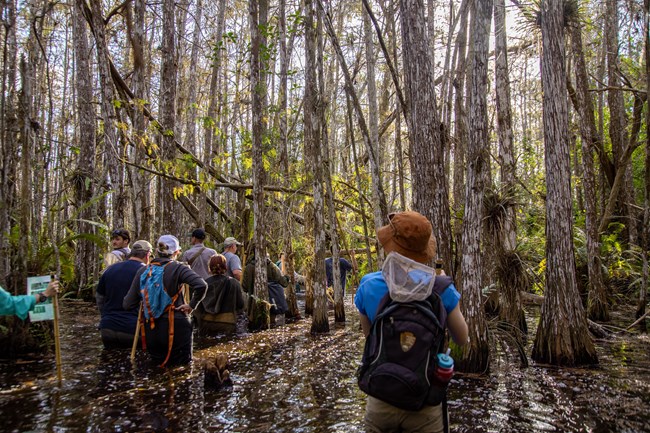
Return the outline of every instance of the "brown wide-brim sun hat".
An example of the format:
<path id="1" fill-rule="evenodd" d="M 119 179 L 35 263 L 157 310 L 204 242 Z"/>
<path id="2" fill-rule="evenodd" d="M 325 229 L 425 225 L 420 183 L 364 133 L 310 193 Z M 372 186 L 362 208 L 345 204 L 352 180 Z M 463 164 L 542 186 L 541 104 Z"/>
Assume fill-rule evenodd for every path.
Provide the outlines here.
<path id="1" fill-rule="evenodd" d="M 412 211 L 406 211 L 389 215 L 389 224 L 380 228 L 377 232 L 378 239 L 386 253 L 395 252 L 421 263 L 427 263 L 436 257 L 436 242 L 435 237 L 432 233 L 432 226 L 428 219 L 418 212 Z"/>

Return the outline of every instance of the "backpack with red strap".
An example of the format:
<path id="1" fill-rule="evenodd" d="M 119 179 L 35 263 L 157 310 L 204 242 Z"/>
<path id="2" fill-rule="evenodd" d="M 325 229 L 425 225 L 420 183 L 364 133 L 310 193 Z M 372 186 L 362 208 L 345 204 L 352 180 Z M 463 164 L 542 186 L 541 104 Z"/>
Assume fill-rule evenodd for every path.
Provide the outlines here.
<path id="1" fill-rule="evenodd" d="M 143 311 L 145 320 L 141 321 L 142 348 L 146 350 L 146 340 L 144 326 L 144 322 L 148 321 L 151 330 L 155 328 L 155 320 L 167 312 L 169 316 L 169 333 L 168 350 L 166 358 L 160 366 L 164 367 L 168 361 L 171 353 L 174 335 L 174 306 L 180 292 L 178 292 L 172 297 L 168 294 L 163 282 L 164 269 L 171 261 L 164 264 L 150 263 L 140 277 L 140 293 L 143 304 L 142 312 Z"/>

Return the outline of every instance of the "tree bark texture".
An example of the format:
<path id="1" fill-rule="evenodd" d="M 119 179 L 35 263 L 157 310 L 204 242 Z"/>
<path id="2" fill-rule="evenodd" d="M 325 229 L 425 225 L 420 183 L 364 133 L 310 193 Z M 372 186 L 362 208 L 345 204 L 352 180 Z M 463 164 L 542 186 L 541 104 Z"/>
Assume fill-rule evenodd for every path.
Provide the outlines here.
<path id="1" fill-rule="evenodd" d="M 543 0 L 541 9 L 542 49 L 541 71 L 543 91 L 543 122 L 547 194 L 546 207 L 546 254 L 547 260 L 545 297 L 532 354 L 533 360 L 556 365 L 579 365 L 597 363 L 597 356 L 587 326 L 586 316 L 579 295 L 576 282 L 572 224 L 571 179 L 568 126 L 568 111 L 566 93 L 566 82 L 563 17 L 563 4 L 552 0 Z"/>
<path id="2" fill-rule="evenodd" d="M 515 192 L 515 178 L 516 174 L 514 141 L 512 123 L 511 95 L 506 28 L 505 0 L 495 0 L 494 5 L 495 49 L 495 80 L 497 119 L 499 143 L 499 157 L 501 177 L 501 195 L 512 196 Z M 512 325 L 513 329 L 518 329 L 522 331 L 519 335 L 526 335 L 526 325 L 519 294 L 521 289 L 527 289 L 517 284 L 521 280 L 514 278 L 513 280 L 501 282 L 499 288 L 501 304 L 499 310 L 501 319 Z M 506 216 L 498 239 L 492 239 L 500 252 L 499 257 L 505 257 L 516 249 L 516 210 L 513 205 L 505 209 Z"/>
<path id="3" fill-rule="evenodd" d="M 505 0 L 495 0 L 494 9 L 495 31 L 495 76 L 496 102 L 499 145 L 499 157 L 501 177 L 501 188 L 504 194 L 510 195 L 514 193 L 516 169 L 515 163 L 512 121 L 511 98 L 508 57 L 507 49 L 505 5 Z M 507 217 L 504 222 L 503 231 L 503 244 L 506 251 L 513 251 L 516 245 L 516 219 L 514 206 L 506 209 Z"/>
<path id="4" fill-rule="evenodd" d="M 448 192 L 444 164 L 444 152 L 439 115 L 437 110 L 432 61 L 429 48 L 429 41 L 424 14 L 424 5 L 422 0 L 402 0 L 400 4 L 404 73 L 404 85 L 408 111 L 405 116 L 409 131 L 411 172 L 413 188 L 413 209 L 421 213 L 431 221 L 438 246 L 438 255 L 442 258 L 445 269 L 451 269 L 451 233 Z"/>
<path id="5" fill-rule="evenodd" d="M 596 193 L 597 194 L 594 154 L 594 149 L 598 140 L 595 128 L 592 97 L 589 93 L 589 84 L 583 49 L 581 28 L 577 26 L 570 26 L 571 48 L 573 56 L 576 81 L 575 99 L 581 136 L 582 150 L 583 185 L 584 195 L 588 276 L 589 281 L 588 316 L 591 320 L 604 321 L 609 319 L 607 292 L 602 272 L 602 262 L 600 254 L 600 235 L 598 231 L 597 202 Z"/>
<path id="6" fill-rule="evenodd" d="M 264 186 L 265 180 L 263 141 L 266 131 L 266 125 L 263 113 L 264 101 L 267 96 L 266 84 L 262 79 L 261 70 L 263 66 L 260 53 L 264 49 L 261 28 L 266 25 L 266 0 L 252 0 L 249 2 L 251 41 L 251 53 L 250 68 L 252 104 L 252 123 L 253 135 L 252 139 L 253 189 L 253 234 L 255 242 L 255 271 L 254 294 L 257 299 L 267 301 L 269 300 L 267 282 L 265 208 Z M 263 324 L 268 323 L 268 319 L 264 320 L 269 310 L 253 312 L 250 317 L 254 317 L 256 323 L 250 323 L 254 329 L 262 329 L 267 327 Z M 254 310 L 263 305 L 255 303 Z"/>
<path id="7" fill-rule="evenodd" d="M 86 22 L 83 15 L 82 0 L 77 0 L 74 5 L 72 17 L 74 50 L 75 54 L 75 67 L 76 107 L 78 115 L 79 146 L 79 155 L 78 162 L 74 177 L 75 197 L 76 207 L 80 210 L 79 221 L 76 228 L 78 234 L 93 234 L 93 226 L 87 222 L 95 219 L 94 207 L 91 203 L 95 188 L 95 175 L 94 171 L 96 146 L 96 115 L 93 94 L 92 72 L 89 60 L 91 56 L 86 29 Z M 88 277 L 93 275 L 92 268 L 95 261 L 93 243 L 88 239 L 83 237 L 77 242 L 75 255 L 76 281 L 77 286 L 81 291 L 89 282 Z"/>
<path id="8" fill-rule="evenodd" d="M 162 60 L 160 83 L 160 120 L 162 128 L 162 134 L 160 138 L 160 143 L 162 158 L 165 163 L 171 165 L 176 153 L 176 148 L 174 142 L 177 138 L 175 134 L 176 110 L 177 78 L 175 23 L 175 0 L 163 0 Z M 158 208 L 160 212 L 158 216 L 158 229 L 165 233 L 175 233 L 177 226 L 175 219 L 177 205 L 174 196 L 174 182 L 162 179 L 161 184 L 161 190 L 159 196 L 160 204 Z"/>
<path id="9" fill-rule="evenodd" d="M 314 213 L 314 274 L 313 289 L 314 309 L 312 318 L 311 333 L 318 333 L 329 332 L 329 324 L 327 316 L 327 309 L 324 260 L 326 248 L 326 238 L 324 218 L 325 211 L 323 185 L 323 172 L 321 150 L 321 117 L 319 113 L 323 95 L 319 92 L 317 73 L 318 67 L 316 60 L 317 44 L 317 33 L 320 29 L 316 17 L 315 4 L 310 0 L 305 0 L 305 53 L 306 59 L 304 109 L 304 128 L 305 152 L 309 157 L 312 174 Z"/>
<path id="10" fill-rule="evenodd" d="M 4 287 L 13 292 L 15 284 L 11 281 L 7 281 L 6 277 L 10 271 L 12 254 L 8 237 L 3 234 L 10 232 L 12 213 L 14 209 L 16 199 L 17 177 L 16 178 L 18 160 L 17 155 L 17 93 L 16 89 L 17 63 L 16 16 L 15 1 L 9 1 L 2 5 L 2 12 L 5 19 L 3 46 L 2 83 L 0 130 L 1 143 L 0 148 L 1 153 L 0 168 L 0 283 Z"/>
<path id="11" fill-rule="evenodd" d="M 112 191 L 113 200 L 111 204 L 112 209 L 112 222 L 115 227 L 124 227 L 125 221 L 126 198 L 124 191 L 123 167 L 119 163 L 119 159 L 122 155 L 118 141 L 118 134 L 116 129 L 115 96 L 114 86 L 111 77 L 109 62 L 110 58 L 106 41 L 105 26 L 102 11 L 102 1 L 90 1 L 97 58 L 97 63 L 101 93 L 101 112 L 103 120 L 103 150 L 104 162 L 110 181 L 106 183 Z"/>
<path id="12" fill-rule="evenodd" d="M 471 65 L 472 71 L 469 92 L 469 127 L 470 137 L 467 147 L 466 197 L 463 224 L 461 272 L 462 278 L 463 311 L 468 326 L 470 343 L 464 349 L 460 368 L 465 371 L 474 372 L 484 372 L 489 366 L 489 352 L 487 326 L 482 305 L 482 264 L 481 247 L 483 211 L 483 197 L 485 193 L 485 180 L 484 171 L 489 169 L 488 151 L 489 147 L 487 100 L 488 59 L 489 39 L 492 11 L 492 0 L 476 0 L 472 11 L 471 30 Z"/>
<path id="13" fill-rule="evenodd" d="M 625 104 L 622 90 L 620 90 L 621 84 L 619 60 L 619 27 L 618 8 L 619 4 L 618 0 L 606 0 L 605 34 L 607 54 L 607 79 L 608 84 L 607 99 L 609 110 L 609 133 L 616 172 L 623 171 L 622 183 L 616 196 L 616 214 L 622 216 L 622 221 L 626 226 L 626 232 L 633 230 L 630 211 L 627 205 L 634 198 L 630 194 L 630 187 L 628 183 L 629 160 L 626 160 L 624 156 L 626 140 L 625 141 L 627 124 Z"/>

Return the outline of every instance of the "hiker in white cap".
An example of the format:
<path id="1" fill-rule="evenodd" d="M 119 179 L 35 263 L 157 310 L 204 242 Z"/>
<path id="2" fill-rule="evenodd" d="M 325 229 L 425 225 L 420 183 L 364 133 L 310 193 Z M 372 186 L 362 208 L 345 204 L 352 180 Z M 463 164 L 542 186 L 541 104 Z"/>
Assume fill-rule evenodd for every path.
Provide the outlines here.
<path id="1" fill-rule="evenodd" d="M 207 288 L 206 282 L 185 264 L 176 261 L 181 251 L 178 239 L 171 235 L 162 235 L 157 242 L 157 256 L 152 262 L 137 273 L 123 303 L 125 309 L 135 308 L 142 302 L 144 336 L 143 343 L 151 357 L 152 362 L 160 366 L 186 364 L 192 360 L 192 324 L 189 316 L 203 299 Z M 182 290 L 183 284 L 188 284 L 192 299 L 187 300 Z"/>

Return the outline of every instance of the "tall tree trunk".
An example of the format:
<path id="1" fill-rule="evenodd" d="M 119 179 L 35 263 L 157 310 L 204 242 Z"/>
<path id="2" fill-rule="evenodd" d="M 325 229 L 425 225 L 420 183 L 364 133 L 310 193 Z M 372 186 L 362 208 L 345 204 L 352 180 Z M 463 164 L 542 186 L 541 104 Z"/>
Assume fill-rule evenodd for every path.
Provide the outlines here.
<path id="1" fill-rule="evenodd" d="M 618 0 L 606 0 L 606 10 L 605 35 L 607 50 L 607 69 L 608 85 L 607 98 L 609 109 L 609 132 L 616 171 L 622 170 L 625 172 L 630 170 L 629 161 L 624 161 L 623 155 L 625 146 L 626 128 L 627 123 L 623 93 L 620 89 L 621 85 L 619 62 L 619 39 Z M 632 222 L 629 218 L 630 214 L 626 204 L 630 201 L 628 181 L 624 175 L 620 191 L 616 196 L 618 212 L 623 218 L 622 222 L 626 225 L 626 234 L 632 229 Z"/>
<path id="2" fill-rule="evenodd" d="M 463 350 L 463 358 L 459 365 L 462 370 L 473 372 L 484 372 L 489 364 L 489 351 L 486 320 L 483 313 L 481 294 L 482 257 L 480 251 L 480 241 L 482 237 L 483 199 L 485 192 L 485 180 L 484 171 L 489 169 L 488 159 L 489 139 L 487 108 L 487 79 L 489 38 L 492 10 L 492 0 L 476 0 L 472 9 L 471 32 L 471 41 L 470 46 L 474 47 L 471 63 L 472 71 L 470 83 L 469 105 L 470 109 L 469 120 L 470 137 L 467 148 L 466 202 L 463 224 L 461 271 L 464 315 L 468 324 L 470 344 Z"/>
<path id="3" fill-rule="evenodd" d="M 160 139 L 160 144 L 162 160 L 171 164 L 175 155 L 175 133 L 176 113 L 177 71 L 175 43 L 175 0 L 163 0 L 163 22 L 161 55 L 162 59 L 160 85 L 160 120 L 162 127 L 162 133 Z M 165 233 L 175 233 L 178 226 L 176 219 L 176 202 L 173 191 L 174 184 L 170 180 L 162 179 L 160 183 L 159 198 L 159 206 L 160 214 L 158 220 L 158 229 Z"/>
<path id="4" fill-rule="evenodd" d="M 543 122 L 547 195 L 546 206 L 546 256 L 547 260 L 545 296 L 532 354 L 533 360 L 558 365 L 576 365 L 597 363 L 597 355 L 587 328 L 587 320 L 577 289 L 573 243 L 571 190 L 570 181 L 571 176 L 568 131 L 568 113 L 566 93 L 563 4 L 552 0 L 543 0 L 541 9 L 542 47 L 541 72 L 543 91 Z"/>
<path id="5" fill-rule="evenodd" d="M 377 156 L 369 159 L 371 167 L 371 173 L 378 173 L 376 179 L 373 178 L 373 183 L 382 184 L 381 176 L 379 176 L 381 164 L 381 155 L 379 143 L 379 138 L 378 125 L 379 119 L 377 101 L 377 95 L 375 69 L 375 53 L 372 35 L 373 35 L 369 16 L 367 11 L 363 10 L 364 35 L 366 66 L 368 113 L 368 128 L 370 141 L 369 144 L 373 150 L 373 154 Z M 383 219 L 386 218 L 387 208 L 379 206 L 374 206 L 374 216 L 375 228 L 379 228 L 383 223 Z M 373 188 L 373 199 L 375 203 L 380 203 L 380 199 L 378 193 L 380 188 Z"/>
<path id="6" fill-rule="evenodd" d="M 512 124 L 511 96 L 510 87 L 509 68 L 507 54 L 505 0 L 495 0 L 494 8 L 495 30 L 495 81 L 499 144 L 499 153 L 502 189 L 509 195 L 514 193 L 515 177 L 516 173 Z M 503 243 L 506 251 L 513 251 L 516 245 L 516 232 L 515 207 L 510 207 L 506 210 L 507 214 L 503 230 Z"/>
<path id="7" fill-rule="evenodd" d="M 193 38 L 190 59 L 190 64 L 188 80 L 189 85 L 187 91 L 188 91 L 186 120 L 185 147 L 197 155 L 196 142 L 196 136 L 197 96 L 197 87 L 195 84 L 198 80 L 198 68 L 193 66 L 198 64 L 199 52 L 201 45 L 202 22 L 203 4 L 203 0 L 197 0 L 194 16 L 193 15 L 194 23 Z"/>
<path id="8" fill-rule="evenodd" d="M 325 199 L 328 211 L 330 248 L 332 260 L 332 270 L 333 296 L 335 315 L 335 322 L 345 323 L 345 313 L 343 293 L 340 276 L 341 274 L 339 256 L 340 258 L 340 249 L 338 231 L 338 224 L 332 184 L 332 168 L 330 158 L 330 148 L 325 116 L 326 106 L 325 98 L 321 98 L 321 102 L 318 107 L 318 112 L 320 119 L 322 149 L 320 153 L 323 169 Z M 369 79 L 368 94 L 369 104 L 372 113 L 374 104 L 374 132 L 377 136 L 373 137 L 373 114 L 369 116 L 371 138 L 372 144 L 378 144 L 376 90 L 374 84 L 370 86 L 370 81 L 374 81 L 374 64 L 368 67 L 368 74 L 372 74 L 373 80 Z M 319 74 L 319 84 L 320 94 L 325 94 L 323 59 L 324 55 L 323 33 L 318 31 L 318 54 L 316 58 Z M 370 24 L 364 21 L 366 32 L 370 30 Z M 324 267 L 324 262 L 317 262 L 318 266 Z M 374 55 L 372 59 L 366 61 L 374 63 Z M 366 38 L 366 51 L 368 48 L 368 42 Z"/>
<path id="9" fill-rule="evenodd" d="M 455 93 L 454 98 L 454 140 L 453 183 L 453 211 L 455 216 L 461 216 L 464 210 L 465 196 L 465 162 L 466 144 L 469 140 L 467 127 L 466 92 L 467 62 L 467 34 L 469 11 L 469 5 L 459 11 L 461 15 L 459 29 L 456 41 L 457 63 L 455 69 L 455 77 L 453 84 Z M 462 225 L 459 218 L 455 218 L 455 223 L 453 229 L 453 236 L 456 247 L 453 266 L 453 273 L 459 279 L 460 257 L 461 253 L 460 248 L 462 241 Z"/>
<path id="10" fill-rule="evenodd" d="M 0 114 L 0 157 L 0 284 L 12 291 L 14 284 L 8 286 L 5 278 L 9 273 L 12 254 L 9 241 L 10 227 L 10 218 L 14 207 L 16 194 L 17 152 L 16 148 L 17 138 L 17 116 L 16 91 L 17 61 L 16 18 L 16 9 L 15 0 L 5 1 L 2 7 L 2 15 L 5 21 L 3 43 L 2 80 L 2 88 Z"/>
<path id="11" fill-rule="evenodd" d="M 288 79 L 289 59 L 287 47 L 286 0 L 279 0 L 278 20 L 279 26 L 280 69 L 278 103 L 278 119 L 280 139 L 280 164 L 284 177 L 283 182 L 286 187 L 291 187 L 291 175 L 289 163 L 289 144 L 287 116 L 288 112 Z M 288 194 L 284 197 L 285 207 L 282 234 L 283 238 L 284 266 L 283 272 L 290 277 L 289 285 L 286 291 L 289 310 L 285 315 L 290 318 L 300 318 L 300 314 L 295 293 L 295 278 L 294 255 L 292 242 L 293 236 L 290 216 L 292 211 L 293 203 L 292 195 Z"/>
<path id="12" fill-rule="evenodd" d="M 214 137 L 218 123 L 217 115 L 218 105 L 220 101 L 218 84 L 221 71 L 222 58 L 226 51 L 222 48 L 223 40 L 223 34 L 225 23 L 226 0 L 219 0 L 218 9 L 217 25 L 214 37 L 214 51 L 215 55 L 212 62 L 212 66 L 208 100 L 207 125 L 205 129 L 204 142 L 204 147 L 205 161 L 209 162 L 214 155 L 220 155 L 219 143 L 214 144 Z M 234 110 L 235 114 L 238 111 Z"/>
<path id="13" fill-rule="evenodd" d="M 599 146 L 597 133 L 594 120 L 594 109 L 592 97 L 589 93 L 589 85 L 582 41 L 581 27 L 576 26 L 570 26 L 571 48 L 575 65 L 576 87 L 575 97 L 582 141 L 582 157 L 585 210 L 586 239 L 587 249 L 589 286 L 588 315 L 592 320 L 609 320 L 607 292 L 602 273 L 602 263 L 600 255 L 600 238 L 598 227 L 596 193 L 597 193 L 594 157 L 594 149 Z"/>
<path id="14" fill-rule="evenodd" d="M 326 246 L 326 239 L 324 219 L 323 184 L 323 172 L 321 150 L 321 118 L 319 112 L 322 101 L 316 73 L 318 66 L 316 60 L 318 24 L 315 20 L 316 16 L 315 6 L 312 0 L 305 0 L 305 53 L 306 61 L 304 107 L 304 130 L 305 152 L 308 157 L 313 179 L 314 227 L 314 276 L 313 285 L 314 307 L 311 329 L 311 333 L 320 333 L 329 332 L 329 324 L 327 316 L 327 309 L 324 265 Z"/>
<path id="15" fill-rule="evenodd" d="M 132 89 L 136 101 L 146 101 L 146 75 L 144 46 L 146 42 L 145 27 L 146 0 L 134 0 L 134 21 L 131 45 L 133 50 L 133 70 Z M 153 218 L 151 194 L 151 182 L 148 174 L 138 170 L 133 173 L 134 179 L 136 200 L 133 205 L 137 209 L 136 214 L 140 225 L 136 224 L 136 236 L 141 239 L 152 239 L 153 233 L 152 226 Z M 133 157 L 135 161 L 140 161 L 145 157 L 149 143 L 149 137 L 145 130 L 145 124 L 144 107 L 137 103 L 133 108 L 133 124 L 135 149 Z"/>
<path id="16" fill-rule="evenodd" d="M 643 262 L 643 281 L 639 291 L 639 296 L 637 305 L 636 316 L 637 319 L 646 314 L 647 294 L 650 284 L 650 267 L 649 262 L 650 240 L 650 133 L 648 132 L 650 128 L 650 97 L 647 97 L 648 106 L 645 113 L 646 135 L 645 164 L 644 185 L 644 205 L 642 242 Z M 646 95 L 650 96 L 650 0 L 644 0 L 645 12 L 644 22 L 645 38 L 645 61 L 646 83 Z M 639 327 L 642 332 L 646 332 L 646 320 L 640 322 Z"/>
<path id="17" fill-rule="evenodd" d="M 109 62 L 110 58 L 106 42 L 105 27 L 102 11 L 102 1 L 91 1 L 92 23 L 96 45 L 97 62 L 101 95 L 101 110 L 103 121 L 104 163 L 110 178 L 108 185 L 114 190 L 112 206 L 112 218 L 114 227 L 124 227 L 125 219 L 126 197 L 124 193 L 123 173 L 119 161 L 121 153 L 116 127 L 116 115 L 114 106 L 115 94 L 110 72 Z"/>
<path id="18" fill-rule="evenodd" d="M 507 197 L 514 195 L 515 191 L 515 177 L 516 171 L 514 153 L 514 140 L 513 136 L 509 66 L 507 52 L 505 0 L 495 0 L 494 6 L 495 38 L 495 80 L 499 146 L 499 157 L 501 176 L 501 194 Z M 524 336 L 527 331 L 524 314 L 521 306 L 520 291 L 527 289 L 519 284 L 512 284 L 522 279 L 513 279 L 508 281 L 500 281 L 499 288 L 501 303 L 499 310 L 501 320 L 511 324 L 513 328 L 521 331 L 517 336 Z M 501 229 L 496 239 L 492 240 L 499 250 L 496 260 L 500 258 L 505 259 L 516 249 L 516 214 L 514 205 L 505 208 L 505 218 Z"/>
<path id="19" fill-rule="evenodd" d="M 18 198 L 19 202 L 17 219 L 20 237 L 23 241 L 18 244 L 18 256 L 12 272 L 17 280 L 25 281 L 28 275 L 29 243 L 31 232 L 32 202 L 31 195 L 31 177 L 32 161 L 34 154 L 34 131 L 31 125 L 34 118 L 33 108 L 34 78 L 34 67 L 30 60 L 34 59 L 32 55 L 28 56 L 28 61 L 23 54 L 20 61 L 20 70 L 21 86 L 18 109 L 18 124 L 19 130 L 18 143 L 20 156 L 19 177 L 20 181 Z"/>
<path id="20" fill-rule="evenodd" d="M 265 178 L 263 145 L 264 137 L 266 133 L 265 104 L 267 93 L 265 78 L 261 70 L 264 66 L 261 58 L 260 51 L 265 48 L 265 39 L 262 35 L 262 29 L 266 26 L 268 2 L 264 0 L 253 0 L 249 1 L 250 19 L 251 43 L 250 75 L 251 79 L 252 111 L 253 116 L 252 123 L 253 195 L 253 231 L 255 247 L 255 271 L 254 292 L 256 298 L 268 302 L 266 246 L 265 202 L 264 191 Z M 251 328 L 256 329 L 267 329 L 269 309 L 261 310 L 262 304 L 256 303 L 253 307 Z"/>
<path id="21" fill-rule="evenodd" d="M 405 115 L 409 131 L 410 145 L 410 159 L 413 190 L 413 209 L 420 212 L 432 222 L 438 245 L 438 254 L 442 259 L 446 270 L 451 268 L 451 233 L 448 194 L 444 163 L 444 150 L 434 85 L 433 67 L 430 54 L 424 14 L 423 0 L 402 0 L 400 4 L 404 70 L 404 82 L 408 111 Z"/>
<path id="22" fill-rule="evenodd" d="M 355 178 L 358 194 L 359 195 L 358 199 L 364 233 L 364 238 L 366 246 L 366 251 L 367 269 L 374 269 L 372 257 L 368 224 L 365 211 L 365 199 L 362 194 L 362 184 L 359 166 L 358 157 L 356 146 L 356 142 L 354 134 L 354 127 L 352 114 L 353 110 L 350 95 L 346 95 L 347 128 L 349 133 L 349 139 L 352 150 L 352 154 L 354 165 Z"/>
<path id="23" fill-rule="evenodd" d="M 370 161 L 371 176 L 373 196 L 374 201 L 377 205 L 373 207 L 373 215 L 376 228 L 382 226 L 387 217 L 388 212 L 386 199 L 382 183 L 381 173 L 379 169 L 379 157 L 376 150 L 377 146 L 373 145 L 369 130 L 357 95 L 352 80 L 346 61 L 340 46 L 330 17 L 326 13 L 321 0 L 316 0 L 320 9 L 323 13 L 325 25 L 338 59 L 345 78 L 345 87 L 346 93 L 350 95 L 353 107 L 355 111 L 360 128 L 363 135 Z M 381 261 L 382 254 L 381 251 L 378 255 Z"/>
<path id="24" fill-rule="evenodd" d="M 95 164 L 96 138 L 96 114 L 93 95 L 93 86 L 91 66 L 89 61 L 91 52 L 89 47 L 86 29 L 86 22 L 83 15 L 83 0 L 77 0 L 73 9 L 72 19 L 75 60 L 74 74 L 76 93 L 76 106 L 78 117 L 78 142 L 79 152 L 77 166 L 73 179 L 76 207 L 80 210 L 79 221 L 76 228 L 78 234 L 93 234 L 93 228 L 88 222 L 95 219 L 94 206 L 90 204 L 96 187 L 94 170 Z M 75 254 L 76 284 L 78 288 L 78 296 L 89 283 L 89 276 L 93 275 L 92 268 L 95 260 L 92 242 L 86 237 L 81 237 L 77 243 Z"/>

